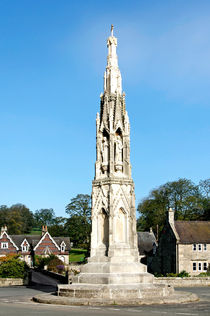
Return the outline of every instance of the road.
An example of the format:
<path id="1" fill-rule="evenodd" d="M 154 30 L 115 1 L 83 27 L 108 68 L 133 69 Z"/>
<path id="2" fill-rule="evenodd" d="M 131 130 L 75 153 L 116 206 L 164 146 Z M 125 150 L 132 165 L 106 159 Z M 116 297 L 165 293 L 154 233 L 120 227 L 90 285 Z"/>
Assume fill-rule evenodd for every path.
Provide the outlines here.
<path id="1" fill-rule="evenodd" d="M 186 291 L 190 291 L 197 294 L 201 298 L 199 302 L 185 304 L 163 305 L 157 305 L 133 307 L 124 306 L 96 307 L 86 306 L 82 307 L 78 306 L 65 306 L 41 304 L 35 303 L 31 301 L 31 297 L 38 294 L 52 291 L 56 285 L 54 280 L 45 279 L 47 284 L 40 286 L 40 284 L 36 284 L 29 287 L 14 287 L 0 288 L 0 316 L 36 316 L 38 315 L 53 316 L 57 315 L 62 316 L 90 316 L 126 316 L 130 315 L 137 316 L 188 316 L 210 316 L 210 287 L 194 288 L 181 288 L 176 290 Z M 33 280 L 39 280 L 40 275 L 35 275 Z"/>

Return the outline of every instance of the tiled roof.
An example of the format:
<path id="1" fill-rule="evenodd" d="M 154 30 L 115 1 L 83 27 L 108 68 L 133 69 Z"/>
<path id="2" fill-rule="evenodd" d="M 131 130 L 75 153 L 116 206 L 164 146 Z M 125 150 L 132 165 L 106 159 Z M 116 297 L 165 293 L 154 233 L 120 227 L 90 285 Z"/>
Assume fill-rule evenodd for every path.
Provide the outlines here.
<path id="1" fill-rule="evenodd" d="M 157 244 L 157 242 L 153 232 L 138 232 L 138 246 L 140 255 L 144 255 L 146 253 L 150 252 L 153 248 L 154 243 L 156 246 Z"/>
<path id="2" fill-rule="evenodd" d="M 14 242 L 18 247 L 19 248 L 20 248 L 22 243 L 25 238 L 31 246 L 32 244 L 32 248 L 33 247 L 38 243 L 42 236 L 38 235 L 10 235 L 10 236 Z"/>
<path id="3" fill-rule="evenodd" d="M 210 243 L 210 221 L 174 221 L 175 227 L 180 239 L 180 242 L 185 243 Z"/>
<path id="4" fill-rule="evenodd" d="M 25 238 L 32 247 L 33 248 L 36 246 L 42 237 L 41 235 L 10 235 L 10 236 L 14 242 L 17 246 L 19 248 L 20 248 L 22 243 Z M 70 238 L 68 237 L 52 237 L 55 241 L 59 247 L 63 240 L 65 242 L 66 246 L 66 250 L 69 251 L 70 249 Z"/>
<path id="5" fill-rule="evenodd" d="M 52 237 L 55 241 L 59 247 L 60 247 L 60 246 L 63 240 L 65 242 L 66 246 L 66 250 L 69 251 L 70 251 L 71 247 L 70 246 L 70 238 L 68 237 Z"/>

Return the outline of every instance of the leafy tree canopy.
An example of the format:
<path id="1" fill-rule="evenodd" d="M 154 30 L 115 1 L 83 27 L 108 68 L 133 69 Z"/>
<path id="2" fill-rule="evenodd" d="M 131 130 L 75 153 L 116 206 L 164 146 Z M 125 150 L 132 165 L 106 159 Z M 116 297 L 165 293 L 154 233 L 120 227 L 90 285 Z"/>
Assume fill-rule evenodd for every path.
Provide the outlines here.
<path id="1" fill-rule="evenodd" d="M 69 236 L 70 236 L 71 240 L 74 244 L 74 246 L 78 246 L 79 245 L 83 247 L 88 247 L 89 245 L 90 240 L 91 222 L 91 198 L 89 195 L 85 194 L 79 194 L 74 198 L 72 198 L 70 203 L 66 206 L 66 213 L 70 215 L 70 217 L 67 221 L 65 226 Z"/>
<path id="2" fill-rule="evenodd" d="M 33 226 L 34 222 L 33 213 L 24 205 L 19 203 L 19 204 L 12 205 L 10 208 L 4 205 L 0 206 L 0 225 L 1 227 L 5 225 L 7 225 L 9 233 L 12 234 L 22 234 L 29 233 L 31 230 Z"/>
<path id="3" fill-rule="evenodd" d="M 148 197 L 147 197 L 140 202 L 137 209 L 140 215 L 140 217 L 137 222 L 138 226 L 138 230 L 149 230 L 150 227 L 156 228 L 158 224 L 160 231 L 164 224 L 166 216 L 166 211 L 171 207 L 175 212 L 175 219 L 182 220 L 208 220 L 210 215 L 209 208 L 209 200 L 208 196 L 210 179 L 200 181 L 199 185 L 195 185 L 191 180 L 185 179 L 183 178 L 176 181 L 169 182 L 151 191 Z"/>
<path id="4" fill-rule="evenodd" d="M 40 226 L 40 228 L 44 225 L 50 226 L 54 224 L 55 217 L 55 213 L 53 209 L 51 208 L 49 209 L 44 209 L 36 210 L 34 214 L 35 224 L 35 225 L 38 229 Z"/>
<path id="5" fill-rule="evenodd" d="M 91 198 L 89 195 L 85 194 L 79 194 L 74 198 L 72 198 L 70 203 L 66 206 L 66 213 L 70 215 L 71 216 L 75 215 L 83 217 L 87 222 L 90 222 L 91 212 L 91 207 L 90 202 L 91 204 Z"/>

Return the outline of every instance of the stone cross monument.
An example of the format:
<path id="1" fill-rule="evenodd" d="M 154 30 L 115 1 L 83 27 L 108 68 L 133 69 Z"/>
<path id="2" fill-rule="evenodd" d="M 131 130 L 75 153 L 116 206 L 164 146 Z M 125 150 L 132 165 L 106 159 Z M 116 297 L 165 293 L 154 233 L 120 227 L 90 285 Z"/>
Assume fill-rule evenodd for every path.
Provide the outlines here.
<path id="1" fill-rule="evenodd" d="M 171 293 L 173 289 L 163 285 L 158 286 L 153 284 L 154 277 L 147 272 L 147 266 L 140 263 L 137 245 L 135 203 L 134 184 L 131 175 L 130 152 L 130 127 L 129 120 L 125 105 L 125 93 L 122 93 L 122 83 L 121 74 L 118 65 L 118 60 L 116 51 L 117 45 L 117 40 L 113 33 L 113 25 L 111 29 L 111 34 L 107 41 L 108 53 L 106 70 L 104 76 L 104 91 L 100 97 L 100 113 L 97 114 L 96 123 L 96 150 L 97 154 L 95 166 L 95 176 L 92 186 L 92 225 L 90 258 L 88 258 L 88 263 L 81 268 L 81 273 L 72 277 L 69 285 L 58 285 L 58 295 L 71 297 L 71 304 L 136 304 L 150 296 L 162 297 L 167 296 Z"/>
<path id="2" fill-rule="evenodd" d="M 116 51 L 117 45 L 117 40 L 113 33 L 113 25 L 111 31 L 111 35 L 107 41 L 108 53 L 106 70 L 104 74 L 104 91 L 100 97 L 100 114 L 97 112 L 96 125 L 96 147 L 97 157 L 95 165 L 95 177 L 92 188 L 92 223 L 91 246 L 91 257 L 89 261 L 112 262 L 118 262 L 122 259 L 123 262 L 139 262 L 137 243 L 134 184 L 131 175 L 130 152 L 130 127 L 129 120 L 125 105 L 125 93 L 122 93 L 122 80 L 120 70 L 118 66 L 118 59 Z"/>

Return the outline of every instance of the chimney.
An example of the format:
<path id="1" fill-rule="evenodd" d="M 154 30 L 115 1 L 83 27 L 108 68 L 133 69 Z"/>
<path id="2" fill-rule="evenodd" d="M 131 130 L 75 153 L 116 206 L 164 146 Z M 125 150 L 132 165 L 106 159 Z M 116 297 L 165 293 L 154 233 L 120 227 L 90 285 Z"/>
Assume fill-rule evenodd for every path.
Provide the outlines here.
<path id="1" fill-rule="evenodd" d="M 172 225 L 174 225 L 174 212 L 171 207 L 170 209 L 169 207 L 168 214 L 168 222 Z"/>
<path id="2" fill-rule="evenodd" d="M 1 235 L 3 232 L 7 232 L 7 226 L 6 225 L 2 227 L 1 228 Z"/>
<path id="3" fill-rule="evenodd" d="M 150 233 L 153 233 L 152 227 L 150 227 Z"/>
<path id="4" fill-rule="evenodd" d="M 45 226 L 43 224 L 42 229 L 42 237 L 44 235 L 46 231 L 45 230 Z"/>

